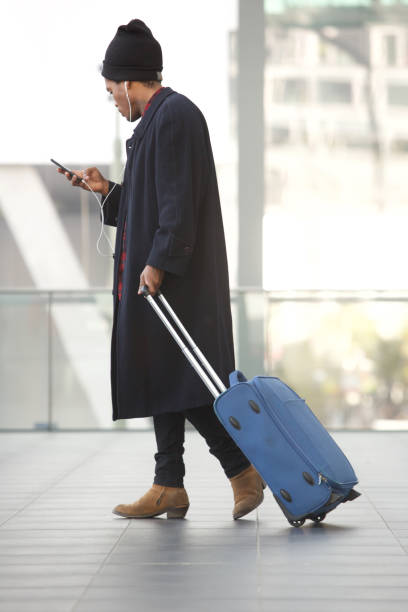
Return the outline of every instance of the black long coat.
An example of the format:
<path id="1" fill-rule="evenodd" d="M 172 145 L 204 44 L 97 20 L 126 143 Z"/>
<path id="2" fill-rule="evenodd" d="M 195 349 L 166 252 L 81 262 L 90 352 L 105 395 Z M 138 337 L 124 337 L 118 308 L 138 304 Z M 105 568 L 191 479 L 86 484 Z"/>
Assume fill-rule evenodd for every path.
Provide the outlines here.
<path id="1" fill-rule="evenodd" d="M 188 98 L 166 87 L 155 96 L 126 145 L 127 163 L 122 186 L 117 186 L 108 199 L 103 200 L 105 224 L 117 226 L 114 262 L 114 314 L 111 350 L 111 379 L 113 419 L 143 417 L 169 412 L 175 412 L 212 403 L 212 396 L 188 362 L 145 298 L 138 294 L 140 274 L 147 264 L 166 271 L 161 290 L 201 350 L 227 386 L 228 375 L 234 368 L 234 357 L 227 257 L 216 175 L 211 146 L 206 122 L 201 112 Z M 118 300 L 117 291 L 118 271 L 125 217 L 126 221 L 126 261 L 123 276 L 122 300 Z"/>

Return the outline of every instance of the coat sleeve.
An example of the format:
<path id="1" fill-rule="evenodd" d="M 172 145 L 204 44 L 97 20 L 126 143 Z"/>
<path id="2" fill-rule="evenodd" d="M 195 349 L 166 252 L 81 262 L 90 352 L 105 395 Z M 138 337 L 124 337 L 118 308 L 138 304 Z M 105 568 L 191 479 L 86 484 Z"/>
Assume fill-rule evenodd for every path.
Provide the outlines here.
<path id="1" fill-rule="evenodd" d="M 200 112 L 194 105 L 175 109 L 169 105 L 162 113 L 157 128 L 155 146 L 155 182 L 158 212 L 158 227 L 154 235 L 153 242 L 146 264 L 180 276 L 185 274 L 195 246 L 200 204 L 202 200 L 203 188 L 209 167 L 208 154 L 208 146 L 205 135 L 205 121 Z"/>
<path id="2" fill-rule="evenodd" d="M 103 209 L 104 224 L 113 226 L 117 226 L 119 205 L 121 190 L 121 185 L 113 182 L 109 181 L 109 189 L 108 196 L 102 196 L 101 201 L 101 205 Z M 100 212 L 100 217 L 102 221 L 102 215 Z"/>

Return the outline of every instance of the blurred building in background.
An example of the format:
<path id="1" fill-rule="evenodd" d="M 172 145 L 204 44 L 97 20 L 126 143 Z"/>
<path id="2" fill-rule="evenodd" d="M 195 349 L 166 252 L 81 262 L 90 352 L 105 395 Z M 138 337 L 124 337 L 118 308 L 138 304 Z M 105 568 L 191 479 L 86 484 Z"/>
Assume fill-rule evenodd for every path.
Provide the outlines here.
<path id="1" fill-rule="evenodd" d="M 271 291 L 265 318 L 265 371 L 280 375 L 302 391 L 325 422 L 333 426 L 380 427 L 406 427 L 408 414 L 408 318 L 404 269 L 408 194 L 406 167 L 408 159 L 408 7 L 405 2 L 297 0 L 265 0 L 264 99 L 264 137 L 263 288 Z M 239 32 L 230 33 L 231 136 L 235 137 L 243 120 L 251 124 L 251 116 L 239 117 Z M 251 183 L 251 168 L 245 169 L 247 182 Z"/>

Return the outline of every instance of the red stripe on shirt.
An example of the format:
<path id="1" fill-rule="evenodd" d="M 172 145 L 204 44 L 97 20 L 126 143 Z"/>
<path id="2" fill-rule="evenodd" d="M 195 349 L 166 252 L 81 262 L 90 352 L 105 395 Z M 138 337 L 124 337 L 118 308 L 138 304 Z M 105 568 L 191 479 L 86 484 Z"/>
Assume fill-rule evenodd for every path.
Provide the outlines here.
<path id="1" fill-rule="evenodd" d="M 123 277 L 126 259 L 126 223 L 127 219 L 125 219 L 124 226 L 122 241 L 122 247 L 120 257 L 119 267 L 118 274 L 118 297 L 120 301 L 122 297 L 123 285 Z M 150 105 L 154 97 L 160 92 L 163 87 L 160 87 L 151 97 L 147 103 L 142 114 L 142 118 L 143 117 Z"/>

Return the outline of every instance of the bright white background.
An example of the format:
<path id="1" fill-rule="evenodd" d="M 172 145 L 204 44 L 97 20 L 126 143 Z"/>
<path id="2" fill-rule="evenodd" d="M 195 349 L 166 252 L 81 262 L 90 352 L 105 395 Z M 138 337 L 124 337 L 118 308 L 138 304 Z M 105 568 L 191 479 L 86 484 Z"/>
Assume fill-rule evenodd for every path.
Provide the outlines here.
<path id="1" fill-rule="evenodd" d="M 228 31 L 237 27 L 237 0 L 131 0 L 108 1 L 74 0 L 59 3 L 49 0 L 29 1 L 3 0 L 0 4 L 0 49 L 1 99 L 0 130 L 1 136 L 0 163 L 46 163 L 53 157 L 66 164 L 72 161 L 88 164 L 111 163 L 116 109 L 109 102 L 99 70 L 107 47 L 119 26 L 135 18 L 144 20 L 162 46 L 164 65 L 162 83 L 186 95 L 201 108 L 208 122 L 216 163 L 224 161 L 228 153 Z M 121 131 L 123 138 L 129 137 L 133 129 L 121 116 Z"/>

